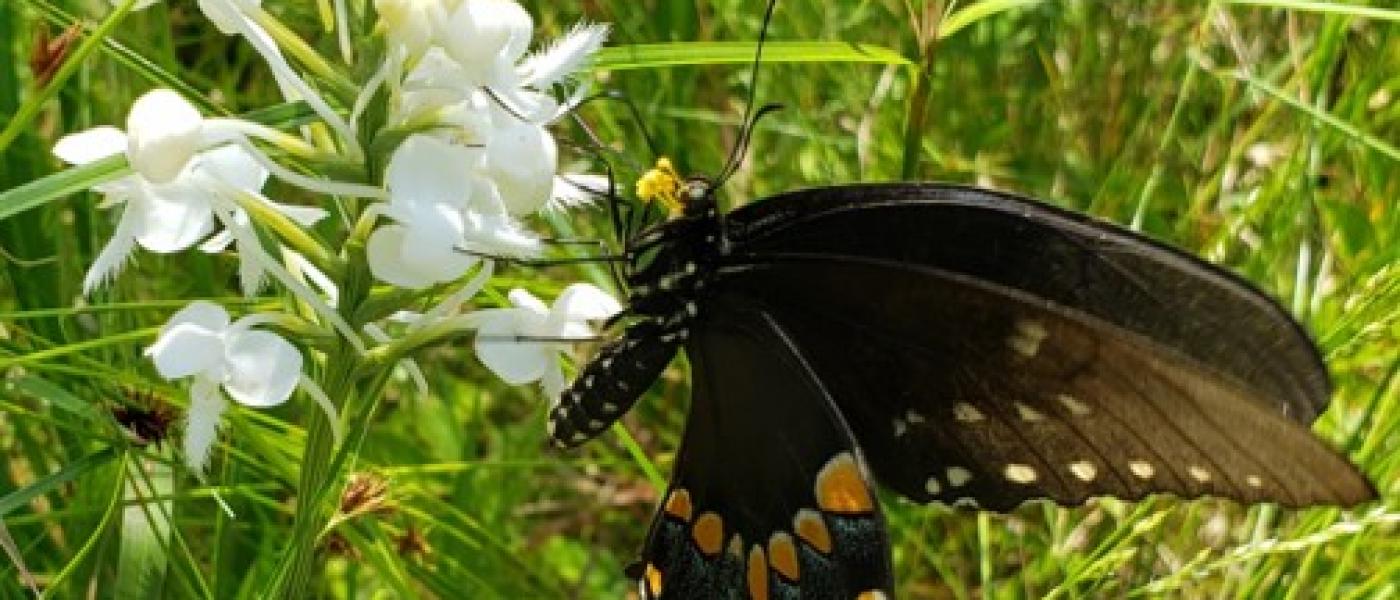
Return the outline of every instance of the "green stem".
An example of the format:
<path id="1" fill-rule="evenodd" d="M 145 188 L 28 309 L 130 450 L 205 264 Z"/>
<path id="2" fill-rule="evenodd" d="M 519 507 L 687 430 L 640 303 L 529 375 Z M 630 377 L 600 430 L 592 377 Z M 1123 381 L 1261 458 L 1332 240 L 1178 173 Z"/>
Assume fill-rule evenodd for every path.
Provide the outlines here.
<path id="1" fill-rule="evenodd" d="M 313 574 L 316 570 L 316 547 L 317 535 L 331 517 L 324 500 L 325 490 L 335 479 L 332 468 L 333 436 L 331 426 L 321 411 L 308 411 L 310 423 L 300 473 L 295 518 L 290 540 L 284 554 L 282 576 L 274 579 L 274 591 L 270 597 L 295 599 L 307 597 Z M 340 348 L 329 356 L 323 386 L 329 397 L 340 400 L 343 408 L 354 389 L 353 373 L 358 365 L 358 357 L 354 349 L 343 343 Z"/>
<path id="2" fill-rule="evenodd" d="M 925 6 L 925 13 L 920 25 L 920 61 L 906 117 L 902 154 L 901 179 L 912 180 L 919 177 L 919 159 L 924 132 L 927 123 L 929 99 L 933 75 L 935 49 L 939 39 L 937 34 L 941 13 L 941 2 L 936 8 L 933 2 Z"/>

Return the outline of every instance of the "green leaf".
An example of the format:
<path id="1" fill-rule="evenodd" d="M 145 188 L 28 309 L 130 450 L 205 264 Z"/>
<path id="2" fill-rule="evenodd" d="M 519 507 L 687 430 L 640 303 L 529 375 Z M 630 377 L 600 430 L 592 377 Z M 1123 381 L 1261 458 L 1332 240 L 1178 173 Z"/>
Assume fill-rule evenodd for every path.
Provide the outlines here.
<path id="1" fill-rule="evenodd" d="M 24 488 L 16 490 L 0 498 L 0 518 L 37 497 L 47 493 L 55 488 L 107 463 L 118 456 L 117 450 L 111 446 L 83 457 L 69 464 L 58 472 L 49 475 Z"/>
<path id="2" fill-rule="evenodd" d="M 607 47 L 599 52 L 592 68 L 598 70 L 626 70 L 688 65 L 751 63 L 754 58 L 756 44 L 752 42 L 677 42 L 660 44 L 641 44 Z M 763 49 L 763 61 L 778 63 L 869 63 L 913 66 L 913 62 L 893 50 L 881 46 L 843 42 L 767 42 Z"/>
<path id="3" fill-rule="evenodd" d="M 54 199 L 76 193 L 116 178 L 128 172 L 126 157 L 119 154 L 90 163 L 64 170 L 6 191 L 0 194 L 0 220 L 7 219 L 17 214 L 42 205 Z"/>
<path id="4" fill-rule="evenodd" d="M 969 6 L 945 18 L 939 26 L 938 37 L 942 39 L 950 37 L 962 29 L 968 26 L 998 13 L 1013 9 L 1029 7 L 1040 4 L 1045 0 L 987 0 Z"/>
<path id="5" fill-rule="evenodd" d="M 99 415 L 97 409 L 90 403 L 79 398 L 70 393 L 65 389 L 45 379 L 31 374 L 6 383 L 6 387 L 16 391 L 22 392 L 51 404 L 55 407 L 75 415 L 89 422 L 97 422 Z"/>
<path id="6" fill-rule="evenodd" d="M 1400 21 L 1400 10 L 1305 0 L 1225 0 L 1226 4 L 1264 7 L 1298 11 L 1337 14 L 1393 21 Z"/>

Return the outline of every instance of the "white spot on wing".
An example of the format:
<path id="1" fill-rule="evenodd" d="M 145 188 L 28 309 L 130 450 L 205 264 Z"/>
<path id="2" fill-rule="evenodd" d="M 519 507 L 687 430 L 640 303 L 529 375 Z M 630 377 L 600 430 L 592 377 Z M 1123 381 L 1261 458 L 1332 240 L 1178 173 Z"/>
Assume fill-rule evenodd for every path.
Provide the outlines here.
<path id="1" fill-rule="evenodd" d="M 1259 488 L 1263 486 L 1263 481 L 1259 476 L 1251 475 L 1246 478 L 1246 484 L 1250 486 L 1250 487 Z"/>
<path id="2" fill-rule="evenodd" d="M 1136 476 L 1141 479 L 1147 480 L 1153 478 L 1155 474 L 1155 467 L 1149 462 L 1141 460 L 1133 460 L 1128 463 L 1130 471 Z"/>
<path id="3" fill-rule="evenodd" d="M 1041 343 L 1049 336 L 1044 326 L 1040 321 L 1033 319 L 1020 319 L 1015 323 L 1012 335 L 1007 338 L 1007 345 L 1017 353 L 1027 358 L 1033 357 L 1038 353 Z"/>
<path id="4" fill-rule="evenodd" d="M 925 483 L 925 490 L 929 495 L 934 496 L 938 495 L 942 491 L 942 487 L 939 481 L 936 477 L 929 477 Z"/>
<path id="5" fill-rule="evenodd" d="M 974 406 L 968 403 L 960 402 L 954 405 L 954 415 L 957 420 L 961 422 L 969 423 L 981 421 L 986 417 Z"/>
<path id="6" fill-rule="evenodd" d="M 1093 481 L 1097 475 L 1097 468 L 1091 461 L 1077 461 L 1069 465 L 1069 469 L 1074 476 L 1082 481 L 1087 482 Z"/>
<path id="7" fill-rule="evenodd" d="M 892 422 L 895 437 L 903 437 L 907 432 L 908 425 L 904 420 L 896 418 Z"/>
<path id="8" fill-rule="evenodd" d="M 1006 465 L 1003 473 L 1006 479 L 1014 483 L 1025 484 L 1029 484 L 1035 482 L 1038 476 L 1035 470 L 1028 465 L 1016 463 L 1011 463 Z"/>
<path id="9" fill-rule="evenodd" d="M 925 422 L 925 417 L 921 414 L 911 409 L 912 410 L 907 411 L 905 418 L 910 424 L 919 424 Z"/>
<path id="10" fill-rule="evenodd" d="M 1058 394 L 1057 399 L 1073 416 L 1086 416 L 1092 412 L 1088 405 L 1074 397 L 1068 394 Z"/>
<path id="11" fill-rule="evenodd" d="M 1193 465 L 1188 468 L 1188 472 L 1192 478 L 1202 483 L 1209 482 L 1211 479 L 1211 473 L 1204 467 L 1197 465 Z"/>
<path id="12" fill-rule="evenodd" d="M 946 469 L 946 473 L 949 484 L 953 487 L 961 487 L 971 480 L 972 474 L 969 470 L 963 467 L 954 466 Z"/>
<path id="13" fill-rule="evenodd" d="M 1019 418 L 1024 421 L 1033 422 L 1044 420 L 1044 415 L 1032 407 L 1020 402 L 1016 402 L 1015 405 Z"/>

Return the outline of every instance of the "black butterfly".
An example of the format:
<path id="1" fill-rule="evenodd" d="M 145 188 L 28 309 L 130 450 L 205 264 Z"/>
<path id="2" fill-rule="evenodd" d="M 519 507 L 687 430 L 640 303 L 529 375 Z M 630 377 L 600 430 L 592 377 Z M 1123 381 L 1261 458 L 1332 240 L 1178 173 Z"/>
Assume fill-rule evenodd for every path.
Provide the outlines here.
<path id="1" fill-rule="evenodd" d="M 873 489 L 875 481 L 912 500 L 1007 510 L 1036 497 L 1073 505 L 1100 494 L 1135 500 L 1154 493 L 1221 496 L 1249 502 L 1352 505 L 1375 497 L 1374 488 L 1356 468 L 1310 434 L 1308 427 L 1330 398 L 1327 372 L 1307 335 L 1279 306 L 1234 275 L 1141 236 L 1025 198 L 982 189 L 925 183 L 836 186 L 783 194 L 721 215 L 709 184 L 660 171 L 684 211 L 627 243 L 630 326 L 622 337 L 605 345 L 550 412 L 551 437 L 568 447 L 593 437 L 622 415 L 682 348 L 691 360 L 694 397 L 669 489 L 652 524 L 636 575 L 644 598 L 887 598 L 893 596 L 888 537 Z"/>

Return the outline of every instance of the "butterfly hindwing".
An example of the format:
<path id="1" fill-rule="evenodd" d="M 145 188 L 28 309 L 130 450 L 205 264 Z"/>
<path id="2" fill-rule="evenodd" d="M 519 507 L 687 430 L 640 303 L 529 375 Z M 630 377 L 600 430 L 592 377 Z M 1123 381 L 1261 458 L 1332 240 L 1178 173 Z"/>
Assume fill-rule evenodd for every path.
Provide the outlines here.
<path id="1" fill-rule="evenodd" d="M 886 531 L 860 456 L 848 428 L 805 359 L 778 324 L 760 310 L 714 302 L 702 313 L 687 351 L 691 360 L 694 393 L 690 415 L 668 491 L 643 549 L 640 583 L 644 598 L 856 598 L 861 592 L 888 590 L 891 584 Z"/>
<path id="2" fill-rule="evenodd" d="M 1188 496 L 1211 495 L 1300 506 L 1322 503 L 1353 504 L 1372 497 L 1373 490 L 1355 468 L 1239 381 L 1140 336 L 1068 308 L 982 281 L 891 261 L 847 258 L 836 261 L 788 261 L 749 267 L 729 277 L 727 287 L 749 290 L 763 301 L 819 373 L 866 455 L 877 479 L 914 500 L 953 503 L 965 498 L 989 509 L 1004 510 L 1036 497 L 1074 505 L 1096 494 L 1133 499 L 1157 492 Z"/>

